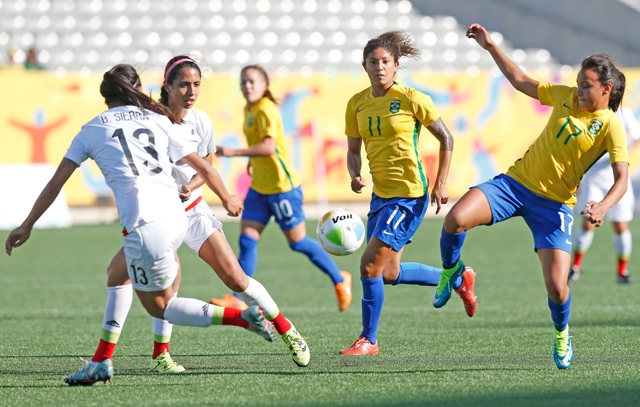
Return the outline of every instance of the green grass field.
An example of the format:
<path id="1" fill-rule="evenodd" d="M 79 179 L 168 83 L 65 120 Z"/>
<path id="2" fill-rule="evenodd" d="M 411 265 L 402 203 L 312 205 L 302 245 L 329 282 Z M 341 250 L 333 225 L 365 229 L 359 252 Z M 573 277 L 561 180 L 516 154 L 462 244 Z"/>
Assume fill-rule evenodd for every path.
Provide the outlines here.
<path id="1" fill-rule="evenodd" d="M 337 354 L 356 339 L 361 329 L 360 314 L 361 287 L 357 278 L 358 254 L 336 260 L 341 268 L 354 272 L 354 303 L 345 313 L 338 312 L 330 280 L 298 254 L 288 250 L 283 234 L 273 225 L 267 228 L 260 247 L 259 269 L 255 277 L 265 285 L 282 310 L 307 339 L 313 356 L 309 368 L 296 368 L 280 338 L 274 344 L 234 327 L 211 327 L 207 329 L 175 326 L 171 353 L 189 372 L 179 376 L 157 376 L 148 372 L 152 341 L 149 318 L 136 298 L 114 356 L 115 376 L 111 384 L 69 388 L 61 379 L 83 365 L 76 355 L 90 359 L 98 342 L 106 293 L 106 266 L 121 242 L 118 225 L 74 227 L 66 230 L 35 230 L 30 241 L 11 256 L 0 255 L 0 405 L 17 406 L 272 406 L 596 406 L 638 406 L 640 402 L 640 270 L 634 257 L 630 267 L 638 285 L 617 286 L 609 224 L 597 233 L 580 281 L 574 286 L 571 325 L 576 353 L 573 366 L 564 372 L 556 369 L 552 356 L 552 325 L 538 260 L 532 249 L 532 238 L 522 219 L 516 219 L 489 228 L 481 227 L 469 232 L 462 258 L 479 273 L 476 285 L 479 307 L 476 316 L 469 319 L 456 295 L 444 309 L 436 310 L 431 305 L 434 287 L 387 286 L 379 334 L 380 356 L 346 357 Z M 183 279 L 180 295 L 206 300 L 226 292 L 225 287 L 193 252 L 181 248 Z M 441 220 L 428 219 L 404 253 L 404 260 L 438 265 Z M 236 248 L 238 225 L 230 222 L 225 231 Z M 640 243 L 640 222 L 633 222 L 634 240 Z M 4 242 L 7 232 L 0 234 Z"/>

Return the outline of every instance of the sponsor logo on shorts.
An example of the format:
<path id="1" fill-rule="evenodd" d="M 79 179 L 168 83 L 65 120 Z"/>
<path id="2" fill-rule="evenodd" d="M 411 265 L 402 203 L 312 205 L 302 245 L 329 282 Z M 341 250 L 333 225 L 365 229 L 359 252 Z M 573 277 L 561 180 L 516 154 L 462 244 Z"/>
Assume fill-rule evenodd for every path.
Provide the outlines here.
<path id="1" fill-rule="evenodd" d="M 385 230 L 383 230 L 383 234 L 388 235 L 394 236 L 393 235 L 395 234 L 389 232 Z"/>

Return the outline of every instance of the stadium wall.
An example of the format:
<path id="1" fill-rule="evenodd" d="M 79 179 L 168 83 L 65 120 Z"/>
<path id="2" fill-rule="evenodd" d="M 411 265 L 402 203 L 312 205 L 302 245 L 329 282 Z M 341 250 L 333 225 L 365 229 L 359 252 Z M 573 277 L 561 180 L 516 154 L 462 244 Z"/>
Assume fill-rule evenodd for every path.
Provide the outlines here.
<path id="1" fill-rule="evenodd" d="M 503 77 L 484 72 L 476 77 L 461 75 L 449 77 L 440 74 L 424 77 L 420 73 L 403 70 L 397 81 L 430 94 L 455 138 L 455 147 L 448 186 L 452 199 L 460 197 L 469 187 L 505 170 L 523 154 L 542 129 L 548 118 L 550 108 L 516 92 Z M 347 142 L 344 133 L 344 110 L 350 96 L 368 86 L 367 76 L 342 73 L 330 78 L 324 76 L 272 78 L 272 90 L 279 100 L 293 164 L 300 174 L 307 201 L 368 201 L 369 194 L 356 195 L 351 192 L 346 163 Z M 73 74 L 59 79 L 50 72 L 0 71 L 0 87 L 4 93 L 0 107 L 0 164 L 59 164 L 72 139 L 83 124 L 104 110 L 105 106 L 98 92 L 101 76 L 81 77 Z M 214 124 L 217 145 L 237 147 L 246 145 L 242 130 L 244 100 L 240 92 L 237 78 L 221 74 L 217 74 L 203 82 L 196 108 L 206 111 Z M 111 194 L 94 162 L 87 162 L 75 173 L 65 187 L 65 196 L 70 206 L 87 206 L 110 202 Z M 214 158 L 214 165 L 221 173 L 230 191 L 244 197 L 250 181 L 246 171 L 246 158 Z M 431 181 L 436 177 L 439 145 L 424 127 L 420 139 L 420 156 Z M 623 103 L 640 117 L 640 69 L 626 69 L 628 91 Z M 143 74 L 143 87 L 157 97 L 162 77 Z M 575 72 L 565 78 L 555 74 L 542 80 L 571 84 L 575 82 Z M 640 162 L 640 151 L 632 154 L 632 176 L 638 176 L 636 163 Z M 205 198 L 211 203 L 218 201 L 209 190 L 205 188 Z M 5 195 L 5 199 L 19 199 L 19 194 Z M 370 176 L 365 171 L 364 176 L 370 181 Z M 25 83 L 30 90 L 25 94 Z"/>

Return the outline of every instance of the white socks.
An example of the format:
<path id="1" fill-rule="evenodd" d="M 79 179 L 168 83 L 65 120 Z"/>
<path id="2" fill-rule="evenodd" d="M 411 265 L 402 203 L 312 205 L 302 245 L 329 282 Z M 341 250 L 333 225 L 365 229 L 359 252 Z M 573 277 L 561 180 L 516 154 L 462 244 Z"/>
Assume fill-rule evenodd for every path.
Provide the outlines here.
<path id="1" fill-rule="evenodd" d="M 107 287 L 108 291 L 103 320 L 103 329 L 110 332 L 120 334 L 125 322 L 132 304 L 133 294 L 133 289 L 131 284 L 127 285 L 111 287 Z"/>
<path id="2" fill-rule="evenodd" d="M 199 300 L 190 298 L 179 298 L 173 297 L 168 303 L 165 309 L 164 316 L 169 323 L 174 324 L 192 326 L 207 327 L 211 325 L 214 310 L 214 306 Z"/>
<path id="3" fill-rule="evenodd" d="M 594 234 L 594 230 L 586 231 L 581 228 L 577 228 L 577 234 L 576 238 L 574 242 L 574 251 L 576 251 L 584 253 L 589 250 L 593 240 Z"/>
<path id="4" fill-rule="evenodd" d="M 631 231 L 627 229 L 626 231 L 621 234 L 614 234 L 613 240 L 615 252 L 618 257 L 627 258 L 630 256 L 632 249 L 632 236 Z"/>
<path id="5" fill-rule="evenodd" d="M 267 317 L 275 318 L 278 314 L 279 310 L 275 302 L 262 284 L 248 276 L 249 284 L 244 292 L 238 293 L 246 303 L 250 306 L 256 305 L 261 307 Z"/>

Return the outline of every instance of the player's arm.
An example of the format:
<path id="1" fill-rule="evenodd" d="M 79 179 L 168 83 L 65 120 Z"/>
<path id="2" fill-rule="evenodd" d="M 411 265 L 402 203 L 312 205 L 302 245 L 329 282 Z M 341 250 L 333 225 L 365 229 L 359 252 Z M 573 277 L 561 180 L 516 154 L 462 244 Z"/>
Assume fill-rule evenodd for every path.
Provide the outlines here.
<path id="1" fill-rule="evenodd" d="M 483 48 L 488 51 L 496 63 L 502 73 L 517 90 L 535 99 L 539 99 L 537 90 L 539 82 L 526 75 L 522 69 L 505 55 L 498 45 L 494 43 L 486 29 L 482 26 L 478 24 L 471 24 L 465 35 L 469 38 L 475 39 L 478 44 Z"/>
<path id="2" fill-rule="evenodd" d="M 361 176 L 361 169 L 362 165 L 361 152 L 362 140 L 361 138 L 347 137 L 348 141 L 347 164 L 348 169 L 351 179 L 351 188 L 354 192 L 359 194 L 362 193 L 362 188 L 366 186 L 366 182 Z"/>
<path id="3" fill-rule="evenodd" d="M 240 149 L 234 149 L 222 146 L 218 146 L 216 152 L 217 156 L 227 156 L 225 157 L 242 156 L 255 157 L 268 156 L 276 153 L 276 143 L 274 138 L 270 136 L 265 136 L 261 142 L 246 148 Z"/>
<path id="4" fill-rule="evenodd" d="M 441 210 L 441 205 L 447 203 L 449 196 L 446 186 L 451 160 L 454 143 L 453 136 L 440 117 L 435 122 L 428 126 L 427 128 L 440 143 L 439 156 L 439 164 L 435 183 L 431 192 L 431 204 L 437 205 L 436 214 Z"/>
<path id="5" fill-rule="evenodd" d="M 188 184 L 182 186 L 182 189 L 179 194 L 182 201 L 187 201 L 190 197 L 191 192 L 205 184 L 204 180 L 202 178 L 199 174 L 195 174 Z M 211 153 L 206 155 L 203 159 L 212 165 L 212 159 L 213 155 Z"/>
<path id="6" fill-rule="evenodd" d="M 229 194 L 219 174 L 211 165 L 211 164 L 201 157 L 196 152 L 192 152 L 181 158 L 181 160 L 192 167 L 204 181 L 207 185 L 220 199 L 224 208 L 228 211 L 228 216 L 239 216 L 243 209 L 243 203 L 237 196 Z"/>
<path id="7" fill-rule="evenodd" d="M 601 225 L 604 217 L 608 210 L 620 200 L 627 190 L 628 180 L 628 172 L 629 164 L 625 162 L 617 162 L 612 164 L 612 168 L 615 182 L 601 202 L 591 201 L 586 203 L 587 208 L 580 213 L 584 216 L 588 216 L 588 221 L 597 226 Z"/>
<path id="8" fill-rule="evenodd" d="M 78 166 L 75 162 L 66 158 L 63 158 L 56 171 L 51 179 L 44 188 L 36 200 L 28 216 L 20 226 L 11 232 L 5 244 L 6 253 L 10 256 L 14 247 L 19 247 L 29 239 L 32 228 L 37 221 L 51 205 L 59 194 L 62 188 Z"/>

